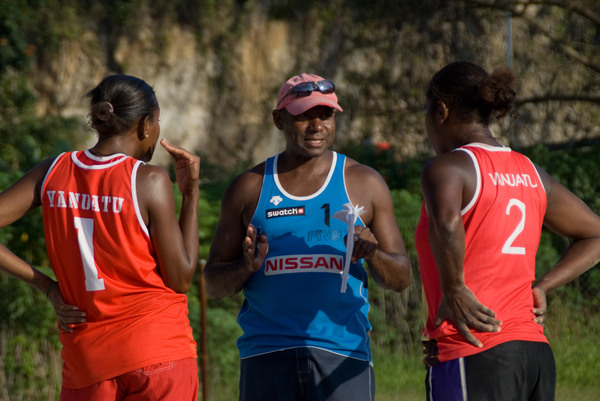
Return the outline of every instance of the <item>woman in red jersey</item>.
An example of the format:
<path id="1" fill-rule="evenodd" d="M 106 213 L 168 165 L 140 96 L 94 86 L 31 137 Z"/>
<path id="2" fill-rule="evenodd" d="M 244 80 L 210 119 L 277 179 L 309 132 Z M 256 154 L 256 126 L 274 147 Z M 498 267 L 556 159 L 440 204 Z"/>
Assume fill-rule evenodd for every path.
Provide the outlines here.
<path id="1" fill-rule="evenodd" d="M 160 143 L 174 159 L 178 186 L 183 196 L 179 221 L 176 216 L 174 196 L 167 171 L 161 167 L 149 165 L 160 134 L 158 101 L 152 88 L 142 80 L 128 75 L 111 75 L 87 94 L 91 99 L 91 126 L 98 134 L 98 142 L 90 149 L 65 153 L 42 162 L 0 194 L 0 228 L 11 224 L 36 207 L 42 206 L 47 251 L 57 282 L 29 265 L 0 244 L 0 268 L 44 292 L 58 315 L 63 364 L 61 400 L 197 400 L 198 388 L 196 345 L 189 322 L 186 295 L 197 266 L 198 248 L 197 209 L 200 158 L 162 139 Z"/>
<path id="2" fill-rule="evenodd" d="M 437 155 L 424 166 L 421 179 L 424 202 L 415 238 L 425 296 L 427 314 L 423 330 L 427 370 L 426 387 L 428 400 L 477 400 L 545 401 L 554 399 L 556 373 L 553 354 L 543 331 L 547 292 L 572 280 L 600 261 L 600 218 L 577 197 L 523 155 L 501 145 L 493 136 L 488 125 L 492 118 L 501 118 L 513 110 L 515 78 L 510 68 L 499 69 L 489 74 L 478 65 L 465 61 L 448 65 L 434 75 L 427 91 L 425 122 L 428 138 Z M 535 258 L 543 225 L 557 233 L 572 239 L 571 245 L 552 269 L 535 283 Z"/>

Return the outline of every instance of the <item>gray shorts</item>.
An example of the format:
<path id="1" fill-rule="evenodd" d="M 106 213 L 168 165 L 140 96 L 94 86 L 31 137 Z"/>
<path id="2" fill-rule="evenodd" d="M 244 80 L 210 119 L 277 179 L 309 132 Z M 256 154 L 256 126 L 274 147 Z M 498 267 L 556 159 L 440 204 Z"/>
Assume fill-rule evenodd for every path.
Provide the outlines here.
<path id="1" fill-rule="evenodd" d="M 368 361 L 347 357 L 317 348 L 301 347 L 241 359 L 240 392 L 239 401 L 374 401 L 375 382 L 372 364 Z"/>

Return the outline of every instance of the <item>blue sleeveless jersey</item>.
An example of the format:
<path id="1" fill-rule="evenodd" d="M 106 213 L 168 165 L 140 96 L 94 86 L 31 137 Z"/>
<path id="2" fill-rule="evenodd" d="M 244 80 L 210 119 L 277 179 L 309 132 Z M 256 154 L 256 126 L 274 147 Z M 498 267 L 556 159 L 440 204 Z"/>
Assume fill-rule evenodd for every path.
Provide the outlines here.
<path id="1" fill-rule="evenodd" d="M 362 266 L 362 259 L 356 264 L 351 264 L 346 293 L 340 293 L 346 249 L 344 238 L 347 233 L 347 223 L 331 216 L 336 212 L 343 209 L 343 204 L 350 202 L 345 186 L 344 175 L 345 156 L 334 153 L 332 165 L 324 185 L 315 194 L 301 197 L 290 195 L 280 185 L 277 175 L 277 156 L 267 159 L 259 202 L 251 223 L 268 237 L 269 251 L 260 269 L 250 277 L 244 288 L 245 300 L 238 317 L 238 322 L 245 333 L 237 341 L 241 358 L 302 346 L 316 347 L 347 356 L 371 361 L 368 332 L 372 329 L 368 319 L 369 306 L 368 302 L 367 273 Z M 356 224 L 365 226 L 359 217 Z"/>

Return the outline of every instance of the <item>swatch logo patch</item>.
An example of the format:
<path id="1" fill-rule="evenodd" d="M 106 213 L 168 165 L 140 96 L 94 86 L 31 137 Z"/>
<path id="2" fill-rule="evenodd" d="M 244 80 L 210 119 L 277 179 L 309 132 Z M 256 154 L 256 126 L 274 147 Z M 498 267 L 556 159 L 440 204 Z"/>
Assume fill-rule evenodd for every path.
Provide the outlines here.
<path id="1" fill-rule="evenodd" d="M 296 207 L 291 207 L 272 209 L 266 209 L 266 219 L 281 217 L 302 216 L 306 215 L 305 214 L 305 206 L 300 206 Z"/>

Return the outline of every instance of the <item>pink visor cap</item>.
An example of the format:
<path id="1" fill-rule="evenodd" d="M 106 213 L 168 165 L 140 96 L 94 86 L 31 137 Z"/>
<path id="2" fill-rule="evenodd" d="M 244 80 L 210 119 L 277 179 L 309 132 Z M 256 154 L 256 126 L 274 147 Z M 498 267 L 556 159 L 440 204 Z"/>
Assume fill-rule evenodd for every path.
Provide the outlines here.
<path id="1" fill-rule="evenodd" d="M 306 96 L 297 96 L 290 92 L 293 88 L 302 83 L 309 82 L 318 82 L 326 80 L 318 75 L 302 73 L 289 79 L 280 89 L 278 94 L 276 110 L 280 110 L 284 108 L 292 115 L 298 115 L 303 113 L 311 108 L 321 105 L 328 106 L 343 112 L 343 110 L 340 106 L 335 92 L 327 93 L 323 93 L 316 89 Z"/>

